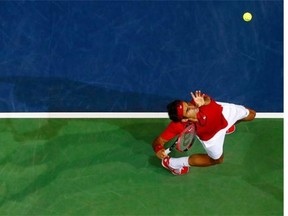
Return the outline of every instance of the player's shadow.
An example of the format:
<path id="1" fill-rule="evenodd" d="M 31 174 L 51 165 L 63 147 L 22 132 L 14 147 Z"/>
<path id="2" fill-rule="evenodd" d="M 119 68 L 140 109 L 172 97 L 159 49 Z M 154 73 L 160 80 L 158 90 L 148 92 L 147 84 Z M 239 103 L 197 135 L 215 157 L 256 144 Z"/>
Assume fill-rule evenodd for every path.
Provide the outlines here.
<path id="1" fill-rule="evenodd" d="M 80 133 L 57 136 L 52 139 L 47 140 L 47 142 L 40 147 L 32 146 L 34 154 L 31 154 L 31 149 L 22 148 L 14 152 L 6 158 L 6 161 L 2 161 L 2 163 L 9 163 L 21 168 L 24 170 L 34 166 L 43 165 L 47 166 L 46 170 L 39 174 L 36 179 L 29 183 L 23 188 L 16 192 L 6 195 L 5 199 L 0 202 L 0 206 L 4 204 L 4 202 L 14 200 L 21 200 L 38 190 L 49 185 L 54 181 L 64 172 L 68 170 L 80 170 L 97 165 L 100 165 L 104 167 L 117 162 L 126 163 L 138 168 L 137 163 L 141 158 L 131 161 L 130 157 L 118 157 L 121 151 L 128 152 L 130 147 L 126 146 L 124 150 L 119 145 L 115 145 L 115 140 L 119 139 L 121 135 L 113 136 L 116 132 L 112 131 L 105 132 L 97 131 L 99 132 Z M 32 132 L 26 137 L 25 142 L 39 139 L 43 140 L 43 136 L 41 136 L 41 132 L 34 131 L 34 136 Z M 24 137 L 18 135 L 18 141 Z"/>
<path id="2" fill-rule="evenodd" d="M 155 130 L 161 130 L 164 124 L 161 119 L 151 120 L 152 122 L 144 122 L 136 123 L 132 121 L 128 124 L 123 124 L 121 129 L 125 131 L 124 133 L 118 133 L 119 129 L 116 127 L 111 131 L 99 131 L 99 129 L 86 132 L 82 130 L 82 132 L 64 134 L 60 133 L 67 126 L 71 127 L 68 120 L 64 119 L 50 119 L 38 128 L 28 131 L 21 131 L 14 128 L 12 123 L 8 122 L 11 127 L 10 131 L 13 136 L 13 139 L 19 143 L 31 143 L 31 145 L 21 145 L 10 154 L 5 157 L 1 162 L 3 164 L 8 163 L 16 167 L 20 167 L 24 170 L 32 168 L 31 167 L 44 165 L 48 168 L 40 174 L 31 182 L 17 191 L 6 194 L 0 205 L 2 205 L 8 200 L 22 200 L 30 194 L 50 184 L 57 179 L 60 174 L 67 170 L 82 169 L 96 165 L 112 164 L 114 162 L 119 162 L 131 165 L 138 169 L 140 164 L 143 164 L 143 159 L 148 161 L 149 164 L 155 167 L 161 167 L 161 162 L 154 154 L 151 144 L 155 135 Z M 118 157 L 119 151 L 123 153 L 131 152 L 139 156 L 132 160 L 131 157 Z M 115 140 L 120 141 L 115 146 Z M 37 145 L 38 141 L 43 144 Z M 111 122 L 118 122 L 116 119 Z M 140 146 L 139 143 L 146 144 Z M 31 147 L 33 150 L 31 155 Z"/>

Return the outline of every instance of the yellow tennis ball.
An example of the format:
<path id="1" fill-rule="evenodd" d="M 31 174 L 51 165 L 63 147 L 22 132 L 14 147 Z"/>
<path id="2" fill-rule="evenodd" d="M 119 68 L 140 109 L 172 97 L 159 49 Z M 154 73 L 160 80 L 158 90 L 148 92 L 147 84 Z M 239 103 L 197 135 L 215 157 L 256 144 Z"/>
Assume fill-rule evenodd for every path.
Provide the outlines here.
<path id="1" fill-rule="evenodd" d="M 245 12 L 243 15 L 243 20 L 247 22 L 251 21 L 252 17 L 252 14 L 248 12 Z"/>

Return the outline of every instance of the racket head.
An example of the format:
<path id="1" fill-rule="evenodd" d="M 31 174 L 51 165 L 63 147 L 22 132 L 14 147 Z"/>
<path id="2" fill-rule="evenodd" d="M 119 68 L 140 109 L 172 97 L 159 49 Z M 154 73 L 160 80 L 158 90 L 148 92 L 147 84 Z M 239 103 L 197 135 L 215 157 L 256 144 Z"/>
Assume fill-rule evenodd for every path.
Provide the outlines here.
<path id="1" fill-rule="evenodd" d="M 176 144 L 176 149 L 181 152 L 183 152 L 189 150 L 192 146 L 195 140 L 196 134 L 195 126 L 196 125 L 192 124 L 188 126 L 181 132 L 181 133 L 178 138 Z"/>

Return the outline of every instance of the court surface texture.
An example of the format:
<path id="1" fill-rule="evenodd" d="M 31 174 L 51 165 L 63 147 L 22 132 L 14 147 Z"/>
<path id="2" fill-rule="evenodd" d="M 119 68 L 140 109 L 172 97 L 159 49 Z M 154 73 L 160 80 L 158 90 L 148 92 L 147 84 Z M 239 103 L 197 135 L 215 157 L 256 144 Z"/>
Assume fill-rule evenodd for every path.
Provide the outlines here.
<path id="1" fill-rule="evenodd" d="M 225 156 L 223 164 L 203 168 L 199 167 L 191 167 L 188 174 L 181 176 L 175 176 L 161 166 L 160 160 L 156 158 L 151 147 L 152 140 L 167 126 L 168 119 L 0 119 L 0 215 L 283 215 L 283 119 L 257 119 L 251 122 L 245 122 L 237 125 L 236 132 L 226 136 L 224 148 Z M 176 157 L 196 153 L 205 152 L 197 139 L 192 148 L 184 154 L 175 152 L 171 153 Z"/>

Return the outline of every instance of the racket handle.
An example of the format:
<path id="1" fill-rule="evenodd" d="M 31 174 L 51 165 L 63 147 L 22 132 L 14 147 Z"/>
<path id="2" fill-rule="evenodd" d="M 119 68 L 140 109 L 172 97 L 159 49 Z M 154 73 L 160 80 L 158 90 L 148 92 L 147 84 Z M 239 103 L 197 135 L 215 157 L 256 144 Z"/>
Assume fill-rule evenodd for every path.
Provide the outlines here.
<path id="1" fill-rule="evenodd" d="M 172 146 L 171 146 L 165 150 L 165 154 L 168 155 L 172 150 L 173 149 L 175 148 L 176 144 L 176 142 L 174 142 Z"/>
<path id="2" fill-rule="evenodd" d="M 165 151 L 166 156 L 167 155 L 171 152 L 170 148 L 167 148 Z"/>

